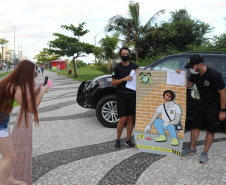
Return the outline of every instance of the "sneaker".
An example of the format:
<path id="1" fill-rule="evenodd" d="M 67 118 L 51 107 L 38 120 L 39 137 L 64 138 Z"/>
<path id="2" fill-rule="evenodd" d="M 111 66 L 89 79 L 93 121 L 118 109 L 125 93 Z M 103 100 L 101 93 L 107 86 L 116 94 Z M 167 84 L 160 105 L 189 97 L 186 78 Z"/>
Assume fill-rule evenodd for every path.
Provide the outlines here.
<path id="1" fill-rule="evenodd" d="M 201 154 L 200 163 L 206 163 L 208 160 L 208 154 L 207 153 L 203 151 Z"/>
<path id="2" fill-rule="evenodd" d="M 158 142 L 165 142 L 166 140 L 166 136 L 164 135 L 160 135 L 159 137 L 155 137 L 155 141 Z"/>
<path id="3" fill-rule="evenodd" d="M 196 149 L 194 150 L 190 148 L 186 148 L 188 149 L 183 150 L 181 154 L 181 156 L 189 156 L 190 154 L 190 156 L 198 154 L 196 153 Z"/>
<path id="4" fill-rule="evenodd" d="M 177 138 L 173 138 L 171 141 L 171 145 L 176 146 L 179 144 L 178 139 Z"/>
<path id="5" fill-rule="evenodd" d="M 128 142 L 127 140 L 125 144 L 129 147 L 135 147 L 134 143 L 131 142 L 131 140 L 128 140 Z"/>
<path id="6" fill-rule="evenodd" d="M 120 140 L 116 140 L 115 144 L 115 148 L 120 148 L 121 147 Z"/>

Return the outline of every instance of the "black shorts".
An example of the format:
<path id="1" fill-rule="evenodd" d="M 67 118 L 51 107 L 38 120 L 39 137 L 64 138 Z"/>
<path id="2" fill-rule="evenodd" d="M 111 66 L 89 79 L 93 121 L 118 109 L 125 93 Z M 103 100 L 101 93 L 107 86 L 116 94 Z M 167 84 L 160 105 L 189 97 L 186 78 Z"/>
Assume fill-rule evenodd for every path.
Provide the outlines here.
<path id="1" fill-rule="evenodd" d="M 206 130 L 212 133 L 216 133 L 219 132 L 220 126 L 219 116 L 220 110 L 220 101 L 207 103 L 205 102 L 199 101 L 196 107 L 194 112 L 194 116 L 192 126 L 192 128 L 197 129 Z"/>
<path id="2" fill-rule="evenodd" d="M 136 93 L 117 93 L 117 107 L 118 117 L 131 116 L 135 116 L 136 108 Z"/>

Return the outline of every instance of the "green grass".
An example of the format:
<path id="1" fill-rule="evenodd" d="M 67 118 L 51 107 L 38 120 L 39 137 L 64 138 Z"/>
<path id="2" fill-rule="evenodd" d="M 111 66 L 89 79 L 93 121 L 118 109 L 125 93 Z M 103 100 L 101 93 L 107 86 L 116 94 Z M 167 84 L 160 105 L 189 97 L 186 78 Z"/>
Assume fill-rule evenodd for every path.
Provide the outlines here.
<path id="1" fill-rule="evenodd" d="M 94 66 L 92 66 L 88 65 L 90 66 L 86 66 L 78 68 L 77 69 L 77 73 L 78 77 L 74 77 L 73 74 L 74 76 L 74 71 L 73 67 L 68 67 L 70 68 L 63 70 L 61 70 L 60 74 L 69 78 L 79 81 L 90 80 L 94 78 L 99 76 L 104 75 L 104 73 L 95 69 Z M 68 69 L 72 69 L 72 74 L 70 75 L 68 75 Z M 57 73 L 57 70 L 47 69 L 52 72 Z"/>
<path id="2" fill-rule="evenodd" d="M 7 74 L 7 72 L 3 73 L 0 73 L 0 77 L 6 76 L 7 75 L 11 73 L 13 71 L 9 71 Z"/>

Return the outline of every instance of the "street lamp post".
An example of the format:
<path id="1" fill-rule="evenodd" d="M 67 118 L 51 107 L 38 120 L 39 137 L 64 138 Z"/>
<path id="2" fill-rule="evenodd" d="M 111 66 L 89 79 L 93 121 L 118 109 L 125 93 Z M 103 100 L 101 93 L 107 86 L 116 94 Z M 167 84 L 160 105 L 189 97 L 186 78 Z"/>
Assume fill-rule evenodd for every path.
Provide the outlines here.
<path id="1" fill-rule="evenodd" d="M 94 36 L 94 43 L 96 47 L 96 36 L 98 35 Z M 95 57 L 95 64 L 96 62 L 96 55 Z"/>
<path id="2" fill-rule="evenodd" d="M 16 26 L 12 27 L 7 26 L 7 27 L 12 28 L 14 28 L 14 54 L 13 55 L 14 67 L 15 69 L 15 57 L 16 59 L 15 54 L 15 27 Z"/>
<path id="3" fill-rule="evenodd" d="M 8 72 L 8 66 L 7 53 L 7 44 L 5 42 L 6 48 L 6 53 L 5 51 L 6 57 L 5 59 L 7 63 L 7 74 Z"/>
<path id="4" fill-rule="evenodd" d="M 15 25 L 14 28 L 14 69 L 15 67 L 15 57 L 16 59 L 15 54 Z"/>

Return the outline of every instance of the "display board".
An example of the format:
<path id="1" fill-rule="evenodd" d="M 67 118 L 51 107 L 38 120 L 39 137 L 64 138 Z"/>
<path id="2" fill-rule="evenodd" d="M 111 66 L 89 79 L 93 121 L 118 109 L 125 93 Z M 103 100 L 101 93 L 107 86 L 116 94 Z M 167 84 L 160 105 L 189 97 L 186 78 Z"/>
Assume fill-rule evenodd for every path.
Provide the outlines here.
<path id="1" fill-rule="evenodd" d="M 145 152 L 168 155 L 178 157 L 180 157 L 182 150 L 184 133 L 186 114 L 186 72 L 182 71 L 179 75 L 174 71 L 160 71 L 148 70 L 142 71 L 140 70 L 136 72 L 136 117 L 134 137 L 135 142 L 140 151 Z"/>

